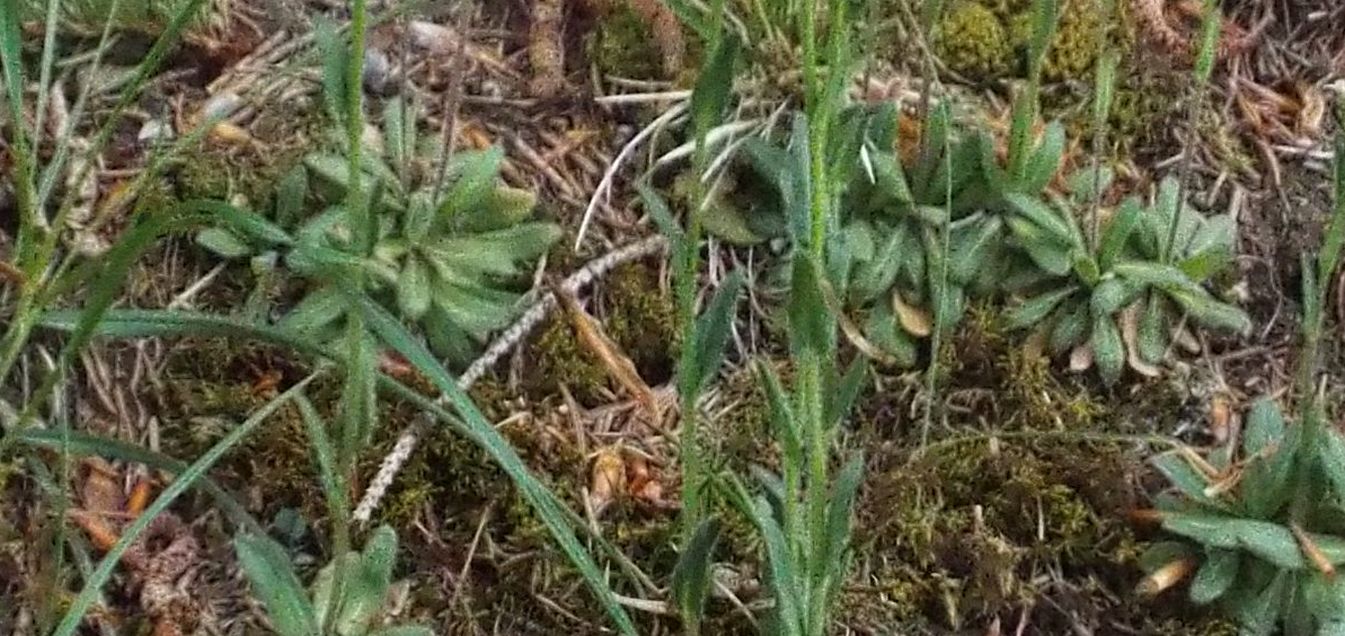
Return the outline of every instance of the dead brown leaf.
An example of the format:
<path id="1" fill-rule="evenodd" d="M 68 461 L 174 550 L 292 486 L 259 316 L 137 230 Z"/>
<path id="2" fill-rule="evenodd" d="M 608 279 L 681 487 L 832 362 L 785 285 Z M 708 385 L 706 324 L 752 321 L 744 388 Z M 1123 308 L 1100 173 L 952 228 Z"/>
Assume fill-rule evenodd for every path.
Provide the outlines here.
<path id="1" fill-rule="evenodd" d="M 933 321 L 928 312 L 923 309 L 906 303 L 901 297 L 899 293 L 893 291 L 892 304 L 894 312 L 897 316 L 902 328 L 910 334 L 921 338 L 931 336 L 933 329 Z"/>
<path id="2" fill-rule="evenodd" d="M 1140 354 L 1138 346 L 1139 333 L 1139 323 L 1141 307 L 1140 303 L 1134 303 L 1123 310 L 1120 316 L 1120 322 L 1123 341 L 1125 344 L 1129 366 L 1141 375 L 1148 377 L 1158 377 L 1162 371 L 1156 366 L 1146 362 Z"/>
<path id="3" fill-rule="evenodd" d="M 599 515 L 615 500 L 626 495 L 628 491 L 627 470 L 623 452 L 619 446 L 611 446 L 596 451 L 590 474 L 590 489 L 589 496 L 592 509 L 595 515 Z"/>

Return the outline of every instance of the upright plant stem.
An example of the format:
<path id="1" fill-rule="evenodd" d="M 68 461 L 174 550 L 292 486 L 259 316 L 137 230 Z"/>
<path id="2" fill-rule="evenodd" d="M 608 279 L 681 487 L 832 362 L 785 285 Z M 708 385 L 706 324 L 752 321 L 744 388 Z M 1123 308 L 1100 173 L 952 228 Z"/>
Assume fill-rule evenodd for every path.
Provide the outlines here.
<path id="1" fill-rule="evenodd" d="M 707 140 L 711 122 L 693 116 L 695 140 L 691 204 L 687 213 L 687 231 L 682 242 L 675 246 L 676 272 L 676 305 L 683 339 L 679 362 L 679 405 L 681 414 L 680 457 L 683 469 L 682 499 L 683 509 L 681 530 L 684 542 L 689 541 L 704 517 L 703 495 L 707 478 L 706 463 L 701 439 L 698 412 L 700 372 L 697 368 L 696 295 L 700 265 L 700 244 L 703 237 L 702 212 L 707 195 L 704 179 L 709 160 Z M 711 21 L 711 37 L 706 47 L 711 51 L 717 51 L 722 38 L 723 0 L 714 3 Z"/>

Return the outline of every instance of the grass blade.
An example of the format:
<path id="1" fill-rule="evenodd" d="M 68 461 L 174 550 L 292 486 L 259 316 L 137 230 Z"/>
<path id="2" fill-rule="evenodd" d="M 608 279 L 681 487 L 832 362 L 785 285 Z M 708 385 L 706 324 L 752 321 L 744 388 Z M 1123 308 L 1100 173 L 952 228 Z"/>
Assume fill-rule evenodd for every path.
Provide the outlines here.
<path id="1" fill-rule="evenodd" d="M 713 556 L 721 531 L 721 524 L 718 519 L 710 518 L 703 521 L 697 528 L 680 556 L 672 575 L 672 594 L 682 615 L 684 629 L 689 636 L 698 636 L 700 632 L 700 620 L 704 614 L 705 604 L 711 589 Z"/>
<path id="2" fill-rule="evenodd" d="M 143 464 L 153 469 L 181 475 L 188 467 L 188 463 L 124 441 L 71 431 L 64 441 L 60 432 L 42 429 L 30 429 L 13 433 L 17 443 L 28 447 L 55 450 L 64 445 L 70 454 L 78 456 L 96 456 Z M 202 477 L 198 484 L 204 492 L 212 497 L 215 503 L 234 524 L 250 532 L 262 532 L 262 526 L 232 495 L 208 477 Z"/>
<path id="3" fill-rule="evenodd" d="M 537 511 L 557 542 L 594 592 L 612 620 L 623 634 L 635 635 L 634 625 L 624 609 L 619 605 L 591 557 L 576 538 L 554 494 L 535 478 L 513 448 L 485 418 L 470 399 L 423 345 L 419 342 L 393 317 L 373 300 L 366 298 L 352 298 L 371 330 L 433 383 L 445 396 L 461 418 L 463 432 L 490 455 L 511 478 L 521 493 Z"/>
<path id="4" fill-rule="evenodd" d="M 741 272 L 735 270 L 723 283 L 713 297 L 705 313 L 697 319 L 694 334 L 696 350 L 695 355 L 695 367 L 688 381 L 694 382 L 694 393 L 702 390 L 713 378 L 722 361 L 732 326 L 738 297 L 743 284 L 743 277 Z"/>
<path id="5" fill-rule="evenodd" d="M 78 630 L 83 618 L 97 597 L 103 585 L 107 583 L 121 558 L 158 515 L 162 513 L 184 492 L 198 481 L 221 458 L 282 406 L 298 395 L 317 375 L 309 376 L 259 409 L 189 466 L 150 504 L 136 520 L 127 527 L 118 541 L 107 553 L 86 583 L 82 591 L 74 600 L 60 623 L 54 631 L 53 636 L 71 636 Z"/>

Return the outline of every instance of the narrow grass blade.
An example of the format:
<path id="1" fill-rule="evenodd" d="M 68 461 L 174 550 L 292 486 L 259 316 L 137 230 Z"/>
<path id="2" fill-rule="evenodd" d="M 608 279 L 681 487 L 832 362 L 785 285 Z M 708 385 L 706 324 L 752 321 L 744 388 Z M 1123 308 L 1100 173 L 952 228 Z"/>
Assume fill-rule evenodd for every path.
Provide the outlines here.
<path id="1" fill-rule="evenodd" d="M 127 442 L 72 431 L 66 440 L 61 440 L 61 434 L 55 431 L 40 429 L 29 429 L 12 433 L 17 443 L 34 448 L 57 450 L 64 444 L 69 453 L 78 456 L 95 456 L 143 464 L 153 469 L 181 475 L 188 467 L 187 463 Z M 202 477 L 198 485 L 215 503 L 234 524 L 250 532 L 261 532 L 262 526 L 231 494 L 207 477 Z"/>
<path id="2" fill-rule="evenodd" d="M 558 543 L 593 591 L 621 633 L 635 635 L 635 628 L 625 610 L 619 605 L 591 557 L 576 538 L 555 495 L 533 476 L 512 447 L 484 417 L 470 399 L 423 345 L 417 341 L 400 323 L 375 302 L 367 298 L 351 298 L 352 303 L 358 307 L 371 330 L 428 378 L 443 394 L 461 417 L 464 433 L 490 454 L 515 483 L 521 493 L 537 511 Z"/>
<path id="3" fill-rule="evenodd" d="M 712 568 L 714 553 L 721 532 L 721 522 L 713 517 L 703 521 L 696 529 L 687 545 L 683 549 L 672 575 L 672 594 L 682 615 L 684 629 L 689 636 L 699 636 L 700 624 L 712 583 Z"/>
<path id="4" fill-rule="evenodd" d="M 721 285 L 714 295 L 704 314 L 697 319 L 694 334 L 696 350 L 694 376 L 688 380 L 694 382 L 694 392 L 699 392 L 713 379 L 722 361 L 732 326 L 737 302 L 743 283 L 743 277 L 740 271 L 734 271 Z"/>
<path id="5" fill-rule="evenodd" d="M 167 509 L 180 495 L 202 478 L 209 469 L 230 450 L 244 439 L 264 421 L 296 396 L 317 376 L 311 375 L 264 405 L 184 470 L 123 532 L 122 536 L 103 558 L 79 595 L 74 599 L 64 617 L 54 632 L 54 636 L 72 636 L 79 628 L 84 616 L 88 611 L 102 588 L 111 577 L 122 556 L 149 526 L 151 522 Z"/>

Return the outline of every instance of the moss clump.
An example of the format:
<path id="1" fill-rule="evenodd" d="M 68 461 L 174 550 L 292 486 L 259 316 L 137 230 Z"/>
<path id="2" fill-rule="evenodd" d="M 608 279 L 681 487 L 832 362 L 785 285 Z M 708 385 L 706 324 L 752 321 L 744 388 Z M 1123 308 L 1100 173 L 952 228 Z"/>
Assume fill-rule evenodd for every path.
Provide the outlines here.
<path id="1" fill-rule="evenodd" d="M 1023 0 L 962 0 L 951 8 L 942 21 L 936 50 L 949 67 L 973 80 L 993 80 L 1027 73 L 1026 62 L 1032 34 L 1031 2 Z M 1042 71 L 1044 80 L 1051 82 L 1074 80 L 1088 81 L 1099 49 L 1100 39 L 1113 37 L 1111 25 L 1104 23 L 1091 0 L 1066 0 L 1063 4 L 1054 39 L 1046 53 Z"/>
<path id="2" fill-rule="evenodd" d="M 564 316 L 554 316 L 542 328 L 528 346 L 530 360 L 535 362 L 525 370 L 524 386 L 530 396 L 539 399 L 557 393 L 562 383 L 575 399 L 586 405 L 592 405 L 600 403 L 607 386 L 607 374 L 604 368 L 596 362 L 582 345 Z"/>
<path id="3" fill-rule="evenodd" d="M 655 269 L 642 264 L 632 264 L 620 267 L 611 274 L 605 294 L 606 303 L 610 308 L 604 324 L 607 333 L 632 361 L 644 380 L 651 385 L 661 384 L 672 376 L 673 362 L 679 343 L 675 306 L 670 295 L 663 293 Z"/>
<path id="4" fill-rule="evenodd" d="M 940 22 L 939 34 L 935 46 L 937 54 L 951 69 L 969 78 L 979 80 L 997 79 L 1009 73 L 1013 65 L 1013 47 L 1006 29 L 994 12 L 981 4 L 964 1 L 956 4 Z"/>
<path id="5" fill-rule="evenodd" d="M 1013 615 L 1024 606 L 1068 608 L 1076 617 L 1034 612 L 1034 626 L 1044 633 L 1068 633 L 1070 620 L 1081 619 L 1084 625 L 1120 614 L 1146 623 L 1149 609 L 1126 594 L 1135 579 L 1134 562 L 1140 550 L 1139 540 L 1123 520 L 1123 513 L 1133 507 L 1136 494 L 1131 491 L 1133 460 L 1115 446 L 1090 446 L 1074 441 L 1042 440 L 996 444 L 980 441 L 932 447 L 928 454 L 872 473 L 861 505 L 858 544 L 877 592 L 885 596 L 886 611 L 874 608 L 872 591 L 851 593 L 847 601 L 861 617 L 872 611 L 889 613 L 913 630 L 942 631 Z M 1039 574 L 1046 571 L 1065 572 L 1072 581 L 1098 586 L 1094 593 L 1065 593 Z"/>
<path id="6" fill-rule="evenodd" d="M 606 73 L 637 79 L 657 79 L 662 77 L 662 64 L 660 52 L 655 44 L 655 39 L 648 24 L 624 2 L 616 2 L 601 20 L 589 44 L 599 69 Z"/>
<path id="7" fill-rule="evenodd" d="M 1067 0 L 1064 4 L 1056 35 L 1046 56 L 1042 70 L 1045 81 L 1090 80 L 1090 72 L 1095 62 L 1102 38 L 1107 36 L 1107 25 L 1102 22 L 1094 2 L 1090 0 Z"/>
<path id="8" fill-rule="evenodd" d="M 655 271 L 644 264 L 625 265 L 613 272 L 602 294 L 603 312 L 594 312 L 603 318 L 603 328 L 610 338 L 635 365 L 642 378 L 650 385 L 659 385 L 672 377 L 674 354 L 677 349 L 676 312 L 670 297 L 662 292 Z M 544 325 L 528 345 L 531 364 L 525 371 L 524 383 L 529 397 L 539 401 L 557 392 L 562 382 L 579 403 L 591 406 L 609 401 L 610 379 L 607 370 L 578 339 L 566 316 L 560 312 Z"/>
<path id="9" fill-rule="evenodd" d="M 233 189 L 233 163 L 221 153 L 200 150 L 184 158 L 175 172 L 179 197 L 184 200 L 197 199 L 227 200 Z"/>

